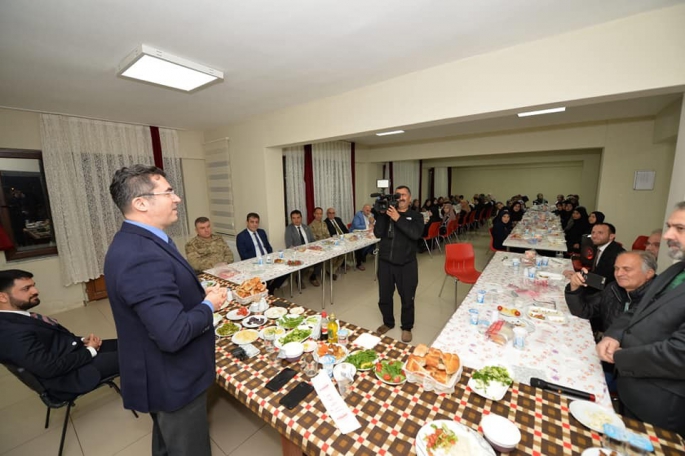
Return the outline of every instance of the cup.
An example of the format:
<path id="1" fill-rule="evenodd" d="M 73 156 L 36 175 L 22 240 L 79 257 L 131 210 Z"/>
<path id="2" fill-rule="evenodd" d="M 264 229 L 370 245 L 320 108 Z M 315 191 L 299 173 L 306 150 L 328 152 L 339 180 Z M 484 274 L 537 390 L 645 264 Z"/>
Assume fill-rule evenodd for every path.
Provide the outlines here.
<path id="1" fill-rule="evenodd" d="M 540 268 L 541 267 L 543 266 L 543 257 L 539 256 L 537 257 L 536 258 L 536 267 Z"/>
<path id="2" fill-rule="evenodd" d="M 263 335 L 263 343 L 264 349 L 266 353 L 274 353 L 275 351 L 274 341 L 276 336 L 275 333 L 268 333 Z"/>
<path id="3" fill-rule="evenodd" d="M 549 258 L 547 257 L 542 257 L 542 265 L 543 267 L 547 267 L 549 264 Z"/>
<path id="4" fill-rule="evenodd" d="M 525 339 L 527 335 L 527 329 L 520 327 L 516 327 L 513 329 L 514 335 L 514 340 L 513 344 L 514 348 L 523 350 L 525 346 Z"/>
<path id="5" fill-rule="evenodd" d="M 478 290 L 477 295 L 477 303 L 482 304 L 484 303 L 486 292 L 485 290 Z"/>
<path id="6" fill-rule="evenodd" d="M 281 369 L 282 367 L 282 362 L 284 358 L 279 357 L 279 352 L 274 350 L 273 352 L 268 354 L 267 357 L 268 364 L 272 367 L 276 369 Z"/>
<path id="7" fill-rule="evenodd" d="M 478 323 L 479 317 L 479 313 L 477 309 L 469 309 L 469 314 L 470 324 L 475 325 L 479 324 Z"/>
<path id="8" fill-rule="evenodd" d="M 536 272 L 536 268 L 534 267 L 531 267 L 527 268 L 527 277 L 530 279 L 535 279 Z"/>
<path id="9" fill-rule="evenodd" d="M 284 259 L 284 252 L 283 250 L 279 250 L 278 253 L 278 258 L 283 259 Z"/>
<path id="10" fill-rule="evenodd" d="M 512 263 L 513 267 L 518 268 L 520 265 L 520 258 L 516 257 L 512 259 Z"/>
<path id="11" fill-rule="evenodd" d="M 338 387 L 339 392 L 342 398 L 344 398 L 349 394 L 350 390 L 350 386 L 354 380 L 354 376 L 356 372 L 356 368 L 349 363 L 341 363 L 333 368 L 333 375 Z"/>
<path id="12" fill-rule="evenodd" d="M 348 346 L 347 345 L 349 333 L 350 332 L 346 329 L 340 329 L 338 332 L 338 344 L 344 347 Z"/>
<path id="13" fill-rule="evenodd" d="M 318 371 L 318 364 L 315 360 L 311 354 L 305 354 L 302 358 L 300 362 L 300 366 L 302 371 L 307 377 L 311 378 L 317 375 Z"/>
<path id="14" fill-rule="evenodd" d="M 336 358 L 332 355 L 323 355 L 325 356 L 319 358 L 320 361 L 323 366 L 324 371 L 332 378 L 333 376 L 333 370 L 336 360 Z"/>
<path id="15" fill-rule="evenodd" d="M 488 329 L 490 325 L 490 321 L 483 319 L 479 319 L 478 322 L 477 326 L 479 333 L 484 334 L 485 334 Z"/>

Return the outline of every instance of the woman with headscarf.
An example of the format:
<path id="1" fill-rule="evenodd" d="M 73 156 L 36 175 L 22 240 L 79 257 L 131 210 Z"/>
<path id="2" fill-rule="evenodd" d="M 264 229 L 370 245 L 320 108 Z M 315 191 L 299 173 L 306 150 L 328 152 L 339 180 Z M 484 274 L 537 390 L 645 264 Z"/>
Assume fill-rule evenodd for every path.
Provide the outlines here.
<path id="1" fill-rule="evenodd" d="M 493 247 L 498 250 L 507 250 L 503 245 L 503 243 L 511 232 L 512 228 L 512 225 L 510 213 L 508 209 L 501 209 L 493 222 L 492 232 L 493 242 Z"/>
<path id="2" fill-rule="evenodd" d="M 509 210 L 510 215 L 510 219 L 513 225 L 521 221 L 524 213 L 521 202 L 519 201 L 514 201 Z"/>
<path id="3" fill-rule="evenodd" d="M 594 211 L 589 214 L 588 218 L 589 224 L 589 231 L 585 234 L 591 234 L 592 229 L 594 225 L 599 223 L 603 223 L 605 219 L 605 214 L 599 211 Z"/>
<path id="4" fill-rule="evenodd" d="M 447 234 L 447 230 L 449 222 L 457 220 L 457 214 L 450 202 L 444 202 L 442 209 L 442 217 L 440 229 L 439 234 L 443 236 Z"/>
<path id="5" fill-rule="evenodd" d="M 587 233 L 590 228 L 590 224 L 588 220 L 588 215 L 586 210 L 583 206 L 579 206 L 573 210 L 572 215 L 573 223 L 565 233 L 568 252 L 579 252 L 582 236 Z"/>
<path id="6" fill-rule="evenodd" d="M 567 229 L 567 225 L 571 222 L 573 210 L 576 208 L 572 201 L 566 199 L 563 204 L 564 204 L 564 208 L 560 215 L 562 227 L 565 231 Z"/>

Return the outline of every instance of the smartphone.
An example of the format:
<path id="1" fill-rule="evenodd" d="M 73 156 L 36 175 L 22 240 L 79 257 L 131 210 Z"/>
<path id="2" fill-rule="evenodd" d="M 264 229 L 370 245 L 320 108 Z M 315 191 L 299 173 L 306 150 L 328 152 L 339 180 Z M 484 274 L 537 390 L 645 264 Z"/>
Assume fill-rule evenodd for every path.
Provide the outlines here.
<path id="1" fill-rule="evenodd" d="M 303 381 L 301 382 L 284 396 L 280 399 L 279 403 L 287 408 L 287 409 L 292 410 L 315 389 L 311 384 Z"/>
<path id="2" fill-rule="evenodd" d="M 280 373 L 275 376 L 265 385 L 267 389 L 273 391 L 277 391 L 281 388 L 291 379 L 296 375 L 296 371 L 290 368 L 284 368 Z"/>
<path id="3" fill-rule="evenodd" d="M 606 278 L 600 275 L 593 273 L 589 272 L 583 274 L 584 279 L 587 286 L 600 290 L 604 290 L 606 282 Z"/>

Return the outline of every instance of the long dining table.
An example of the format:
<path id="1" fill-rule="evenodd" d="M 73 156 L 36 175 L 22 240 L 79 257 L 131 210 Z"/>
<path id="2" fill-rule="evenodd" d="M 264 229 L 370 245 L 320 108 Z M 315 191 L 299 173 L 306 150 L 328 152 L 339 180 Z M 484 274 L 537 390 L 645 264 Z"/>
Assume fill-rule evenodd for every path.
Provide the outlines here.
<path id="1" fill-rule="evenodd" d="M 258 277 L 265 282 L 282 276 L 300 272 L 318 264 L 322 264 L 321 283 L 322 293 L 322 309 L 325 308 L 326 296 L 326 266 L 330 274 L 331 279 L 333 274 L 333 260 L 338 257 L 378 243 L 380 240 L 374 236 L 372 231 L 355 231 L 355 232 L 314 242 L 301 246 L 281 250 L 260 258 L 253 258 L 205 270 L 204 273 L 225 279 L 234 284 L 238 285 L 251 278 Z M 329 280 L 330 286 L 329 290 L 330 304 L 334 304 L 334 293 L 333 280 Z M 374 255 L 374 266 L 377 271 L 377 255 Z M 291 282 L 291 299 L 292 297 L 292 280 Z"/>
<path id="2" fill-rule="evenodd" d="M 544 211 L 537 207 L 529 209 L 525 212 L 521 221 L 517 223 L 512 231 L 503 243 L 504 247 L 523 249 L 533 249 L 558 252 L 567 252 L 564 232 L 559 217 L 551 212 Z"/>
<path id="3" fill-rule="evenodd" d="M 483 432 L 478 423 L 485 414 L 498 414 L 515 422 L 523 437 L 512 455 L 551 456 L 565 454 L 578 455 L 587 448 L 601 446 L 601 435 L 586 428 L 569 413 L 569 404 L 566 398 L 515 381 L 501 401 L 492 401 L 484 398 L 471 391 L 467 384 L 474 371 L 466 366 L 453 394 L 441 394 L 425 390 L 419 385 L 407 382 L 400 385 L 389 385 L 379 380 L 372 371 L 357 373 L 345 402 L 361 425 L 358 429 L 344 434 L 337 428 L 316 393 L 311 394 L 291 411 L 280 405 L 279 400 L 300 381 L 307 381 L 298 364 L 283 362 L 282 366 L 274 366 L 264 352 L 261 338 L 252 344 L 262 351 L 256 356 L 241 362 L 229 353 L 237 347 L 228 336 L 216 340 L 216 378 L 219 385 L 280 433 L 284 455 L 348 455 L 401 455 L 416 454 L 415 439 L 420 429 L 429 422 L 440 419 L 453 420 L 477 432 Z M 627 428 L 647 435 L 654 446 L 656 454 L 683 455 L 685 447 L 678 435 L 635 420 L 624 418 Z M 380 358 L 404 361 L 413 350 L 412 346 L 386 336 L 380 336 L 380 341 L 374 348 Z M 266 389 L 265 384 L 279 372 L 282 367 L 291 367 L 299 373 L 276 393 Z M 362 334 L 378 335 L 362 327 L 340 321 L 340 327 L 350 330 L 350 347 Z M 268 304 L 293 309 L 295 303 L 269 295 Z M 206 274 L 199 278 L 215 280 L 223 286 L 234 287 L 231 282 Z M 220 311 L 223 315 L 240 306 L 232 301 L 226 308 Z M 312 309 L 306 309 L 304 315 L 317 315 Z"/>

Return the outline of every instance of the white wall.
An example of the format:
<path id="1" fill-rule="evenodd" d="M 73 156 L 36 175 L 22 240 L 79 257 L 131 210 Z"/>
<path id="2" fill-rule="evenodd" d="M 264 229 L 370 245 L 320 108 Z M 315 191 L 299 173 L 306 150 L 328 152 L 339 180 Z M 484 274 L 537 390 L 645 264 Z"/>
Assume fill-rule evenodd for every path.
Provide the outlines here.
<path id="1" fill-rule="evenodd" d="M 62 285 L 58 256 L 30 259 L 7 262 L 4 253 L 0 253 L 0 269 L 22 269 L 32 272 L 41 293 L 41 313 L 50 314 L 82 305 L 86 299 L 85 289 L 82 283 L 66 287 Z M 27 149 L 39 150 L 42 148 L 38 113 L 6 109 L 0 108 L 0 148 Z M 202 142 L 203 134 L 199 132 L 180 131 L 179 135 L 180 151 L 181 156 L 195 162 L 202 162 L 201 167 L 204 171 L 204 154 L 202 150 Z M 190 204 L 188 214 L 197 212 L 196 207 L 208 206 L 206 185 L 201 176 L 195 175 L 187 179 L 184 173 L 186 196 L 186 204 Z"/>
<path id="2" fill-rule="evenodd" d="M 463 120 L 512 114 L 521 108 L 553 105 L 562 102 L 570 106 L 605 100 L 621 99 L 685 87 L 685 60 L 682 56 L 685 39 L 685 5 L 678 5 L 489 53 L 423 70 L 341 94 L 259 116 L 244 122 L 205 132 L 205 141 L 227 136 L 231 138 L 231 157 L 234 167 L 235 205 L 238 215 L 256 209 L 262 216 L 262 224 L 274 240 L 283 238 L 284 227 L 281 222 L 284 218 L 282 179 L 269 180 L 268 176 L 282 176 L 282 164 L 270 154 L 280 158 L 280 147 L 336 139 L 345 139 L 369 132 L 417 124 L 425 125 L 444 120 Z M 526 141 L 517 152 L 554 149 L 538 149 L 537 144 Z M 392 160 L 418 158 L 409 149 L 403 157 L 393 156 Z M 597 138 L 589 138 L 588 145 L 573 148 L 597 147 Z M 598 129 L 597 134 L 605 134 L 606 130 Z M 574 143 L 584 143 L 581 136 Z"/>

